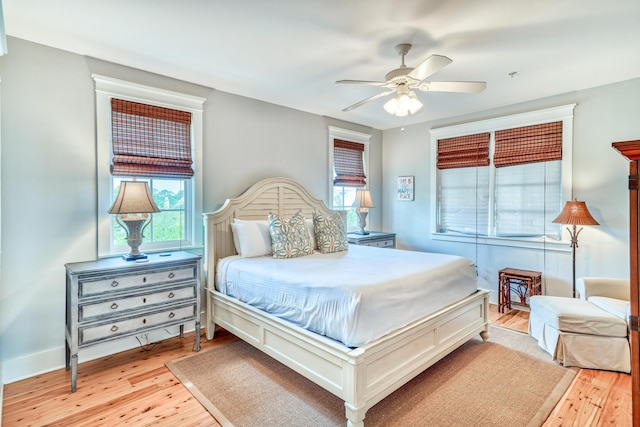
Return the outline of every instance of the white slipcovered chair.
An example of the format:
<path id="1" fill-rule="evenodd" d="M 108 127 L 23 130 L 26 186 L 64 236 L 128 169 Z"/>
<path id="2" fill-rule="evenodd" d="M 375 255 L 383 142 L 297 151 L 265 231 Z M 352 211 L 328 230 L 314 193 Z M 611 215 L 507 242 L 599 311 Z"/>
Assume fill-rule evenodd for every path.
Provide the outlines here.
<path id="1" fill-rule="evenodd" d="M 574 298 L 551 296 L 531 296 L 530 304 L 529 334 L 538 341 L 539 346 L 551 355 L 553 359 L 566 366 L 575 366 L 583 368 L 617 371 L 629 373 L 631 369 L 630 351 L 627 320 L 630 312 L 630 282 L 626 279 L 584 277 L 576 280 L 576 288 L 579 298 Z"/>

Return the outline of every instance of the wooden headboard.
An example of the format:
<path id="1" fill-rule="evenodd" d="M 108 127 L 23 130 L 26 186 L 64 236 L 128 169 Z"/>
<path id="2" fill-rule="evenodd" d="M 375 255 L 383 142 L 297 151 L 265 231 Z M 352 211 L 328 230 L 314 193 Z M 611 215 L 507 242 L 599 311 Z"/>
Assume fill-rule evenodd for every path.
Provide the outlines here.
<path id="1" fill-rule="evenodd" d="M 231 228 L 231 224 L 235 218 L 249 220 L 267 220 L 269 212 L 274 212 L 285 218 L 289 218 L 300 209 L 305 218 L 312 218 L 314 210 L 324 215 L 329 215 L 337 212 L 327 208 L 323 201 L 315 198 L 303 187 L 296 182 L 287 178 L 277 177 L 262 180 L 255 184 L 238 197 L 233 199 L 227 199 L 221 208 L 214 212 L 203 214 L 205 233 L 205 249 L 204 270 L 207 289 L 214 291 L 215 270 L 219 259 L 236 254 Z M 342 214 L 346 225 L 345 211 L 337 211 Z"/>

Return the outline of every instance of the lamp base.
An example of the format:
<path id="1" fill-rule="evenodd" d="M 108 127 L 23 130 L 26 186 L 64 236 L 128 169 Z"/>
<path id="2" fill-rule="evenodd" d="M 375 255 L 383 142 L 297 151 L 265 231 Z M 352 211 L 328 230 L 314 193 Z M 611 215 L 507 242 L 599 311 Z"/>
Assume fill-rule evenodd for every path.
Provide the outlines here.
<path id="1" fill-rule="evenodd" d="M 122 257 L 125 261 L 133 261 L 143 259 L 147 259 L 148 257 L 147 255 L 142 253 L 138 254 L 134 254 L 128 253 L 130 254 L 123 254 Z"/>
<path id="2" fill-rule="evenodd" d="M 353 233 L 353 234 L 362 235 L 368 235 L 371 233 L 367 231 L 356 231 L 354 232 Z"/>
<path id="3" fill-rule="evenodd" d="M 366 208 L 360 208 L 355 210 L 359 219 L 359 230 L 354 233 L 361 235 L 367 235 L 370 233 L 367 231 L 365 231 L 366 223 L 366 218 L 368 214 L 368 209 Z"/>

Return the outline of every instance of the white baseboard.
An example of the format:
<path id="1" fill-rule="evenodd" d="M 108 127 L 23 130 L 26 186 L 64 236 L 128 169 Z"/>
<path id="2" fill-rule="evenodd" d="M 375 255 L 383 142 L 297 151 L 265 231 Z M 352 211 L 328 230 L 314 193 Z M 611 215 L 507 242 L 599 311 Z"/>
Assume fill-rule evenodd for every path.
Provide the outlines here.
<path id="1" fill-rule="evenodd" d="M 7 384 L 42 374 L 60 369 L 64 369 L 65 365 L 65 346 L 64 345 L 38 353 L 28 355 L 14 359 L 5 361 L 0 365 L 3 384 Z M 109 355 L 139 347 L 140 344 L 134 335 L 132 336 L 82 349 L 78 355 L 78 360 L 79 364 Z M 153 331 L 148 333 L 147 335 L 150 342 L 156 342 L 179 335 L 179 326 L 174 326 L 167 328 Z M 194 330 L 193 323 L 191 329 L 185 324 L 185 332 L 190 332 Z M 82 369 L 80 365 L 79 370 Z"/>

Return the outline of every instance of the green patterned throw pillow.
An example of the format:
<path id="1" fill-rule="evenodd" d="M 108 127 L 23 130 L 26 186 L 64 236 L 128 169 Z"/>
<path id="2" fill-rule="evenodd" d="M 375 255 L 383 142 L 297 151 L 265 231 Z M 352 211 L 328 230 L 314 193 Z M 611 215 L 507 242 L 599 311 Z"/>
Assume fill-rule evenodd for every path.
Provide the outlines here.
<path id="1" fill-rule="evenodd" d="M 321 253 L 330 253 L 348 250 L 348 243 L 344 223 L 341 215 L 337 213 L 329 216 L 318 215 L 315 211 L 313 215 L 314 228 L 314 232 L 317 243 L 318 249 Z"/>
<path id="2" fill-rule="evenodd" d="M 293 258 L 313 254 L 313 248 L 310 237 L 309 230 L 306 225 L 304 217 L 299 210 L 289 220 L 284 220 L 277 214 L 270 212 L 268 215 L 273 255 L 274 258 Z"/>

